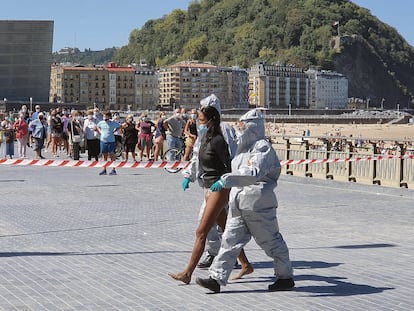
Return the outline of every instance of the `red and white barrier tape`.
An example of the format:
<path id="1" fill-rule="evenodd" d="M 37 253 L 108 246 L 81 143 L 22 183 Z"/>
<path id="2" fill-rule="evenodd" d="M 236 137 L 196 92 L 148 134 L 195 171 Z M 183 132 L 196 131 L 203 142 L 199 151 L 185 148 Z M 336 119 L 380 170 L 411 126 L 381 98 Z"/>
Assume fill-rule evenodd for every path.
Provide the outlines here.
<path id="1" fill-rule="evenodd" d="M 165 161 L 139 161 L 135 162 L 115 161 L 100 161 L 67 160 L 49 159 L 0 159 L 0 165 L 29 166 L 65 167 L 76 167 L 91 168 L 95 167 L 100 168 L 104 167 L 111 168 L 163 168 L 170 169 L 185 168 L 189 166 L 191 162 L 171 161 L 173 162 Z M 344 162 L 369 161 L 391 159 L 414 159 L 414 155 L 403 155 L 399 156 L 389 155 L 383 156 L 374 156 L 362 157 L 344 158 L 322 159 L 283 160 L 280 161 L 282 166 L 286 165 L 309 164 L 339 163 Z"/>
<path id="2" fill-rule="evenodd" d="M 91 168 L 95 167 L 100 168 L 104 167 L 109 168 L 146 168 L 144 169 L 153 168 L 164 168 L 169 169 L 186 168 L 191 162 L 172 161 L 174 162 L 162 161 L 139 161 L 135 162 L 117 161 L 94 161 L 72 160 L 43 159 L 42 159 L 0 159 L 0 165 L 28 166 L 36 166 L 59 167 L 76 167 Z"/>
<path id="3" fill-rule="evenodd" d="M 403 155 L 399 156 L 391 155 L 385 155 L 383 156 L 374 156 L 360 157 L 344 158 L 322 159 L 314 159 L 292 160 L 286 160 L 280 161 L 281 165 L 285 165 L 306 164 L 310 164 L 333 163 L 350 162 L 363 161 L 383 160 L 388 159 L 414 159 L 414 155 Z"/>

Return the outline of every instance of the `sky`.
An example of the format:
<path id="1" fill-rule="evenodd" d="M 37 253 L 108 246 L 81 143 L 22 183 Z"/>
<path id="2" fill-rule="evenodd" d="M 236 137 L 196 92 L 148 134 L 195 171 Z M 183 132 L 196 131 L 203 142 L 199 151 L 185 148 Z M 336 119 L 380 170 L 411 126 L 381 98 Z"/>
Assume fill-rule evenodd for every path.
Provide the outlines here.
<path id="1" fill-rule="evenodd" d="M 128 43 L 129 35 L 132 30 L 143 26 L 147 20 L 160 18 L 176 9 L 187 9 L 191 0 L 104 0 L 71 0 L 62 2 L 54 0 L 8 0 L 2 2 L 0 12 L 0 20 L 54 20 L 53 53 L 65 47 L 77 47 L 82 51 L 86 49 L 97 50 L 114 47 L 121 47 Z M 407 40 L 410 45 L 414 46 L 414 28 L 411 21 L 411 16 L 414 9 L 414 0 L 352 0 L 355 4 L 369 9 L 371 13 L 387 24 L 393 27 Z"/>

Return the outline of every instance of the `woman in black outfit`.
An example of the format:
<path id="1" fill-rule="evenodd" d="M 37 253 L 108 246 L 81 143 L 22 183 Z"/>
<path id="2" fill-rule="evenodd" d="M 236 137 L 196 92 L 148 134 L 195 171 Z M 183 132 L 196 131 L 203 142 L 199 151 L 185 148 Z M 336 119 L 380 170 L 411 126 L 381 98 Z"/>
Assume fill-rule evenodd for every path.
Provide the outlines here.
<path id="1" fill-rule="evenodd" d="M 201 144 L 198 157 L 199 161 L 199 174 L 198 178 L 202 183 L 205 192 L 206 200 L 206 205 L 198 226 L 196 230 L 196 238 L 190 259 L 184 271 L 175 274 L 168 273 L 169 276 L 176 280 L 189 284 L 191 280 L 191 276 L 203 253 L 205 246 L 207 235 L 212 226 L 216 223 L 224 230 L 227 214 L 225 208 L 228 202 L 230 189 L 223 189 L 213 193 L 210 188 L 222 175 L 231 171 L 231 164 L 228 146 L 223 137 L 220 125 L 220 115 L 214 107 L 208 106 L 201 108 L 198 117 L 200 126 L 207 125 L 208 130 Z M 237 278 L 241 278 L 242 276 L 254 272 L 242 249 L 239 258 L 242 265 L 241 271 Z"/>
<path id="2" fill-rule="evenodd" d="M 138 130 L 136 125 L 133 121 L 133 117 L 132 115 L 128 115 L 126 119 L 126 123 L 125 121 L 122 126 L 122 130 L 124 141 L 124 157 L 125 161 L 128 161 L 128 156 L 130 152 L 132 157 L 132 158 L 135 162 L 136 160 L 136 146 L 138 142 Z"/>

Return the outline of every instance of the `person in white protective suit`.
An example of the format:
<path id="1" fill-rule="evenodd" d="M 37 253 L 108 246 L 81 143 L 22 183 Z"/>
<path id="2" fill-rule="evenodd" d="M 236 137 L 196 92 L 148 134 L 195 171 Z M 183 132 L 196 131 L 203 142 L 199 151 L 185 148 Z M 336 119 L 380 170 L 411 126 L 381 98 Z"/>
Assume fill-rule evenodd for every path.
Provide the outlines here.
<path id="1" fill-rule="evenodd" d="M 203 269 L 209 268 L 214 258 L 217 254 L 220 248 L 221 242 L 221 230 L 218 225 L 214 225 L 208 233 L 205 248 L 206 255 L 205 259 L 200 262 L 196 267 Z M 188 186 L 190 181 L 194 182 L 198 173 L 198 151 L 202 140 L 206 132 L 199 128 L 198 138 L 193 149 L 193 156 L 190 164 L 182 173 L 184 177 L 183 186 L 184 191 Z M 237 146 L 236 134 L 234 128 L 230 125 L 224 122 L 220 123 L 223 136 L 229 148 L 230 158 L 232 160 L 236 152 Z M 214 93 L 200 101 L 200 107 L 205 107 L 209 106 L 214 107 L 221 115 L 221 104 L 219 99 Z M 200 220 L 204 211 L 205 203 L 204 199 L 200 209 L 199 218 Z"/>
<path id="2" fill-rule="evenodd" d="M 196 283 L 216 293 L 220 292 L 220 286 L 226 286 L 233 267 L 233 263 L 242 248 L 248 243 L 252 236 L 256 242 L 273 260 L 274 270 L 277 280 L 267 288 L 271 291 L 288 290 L 294 287 L 293 273 L 288 248 L 279 230 L 276 214 L 277 200 L 274 190 L 281 171 L 280 162 L 274 149 L 265 137 L 264 117 L 258 109 L 252 109 L 240 118 L 238 138 L 238 146 L 236 154 L 232 162 L 232 172 L 225 174 L 210 187 L 211 191 L 218 191 L 224 188 L 231 188 L 229 200 L 229 210 L 225 230 L 223 234 L 221 247 L 209 270 L 209 278 L 197 278 Z"/>

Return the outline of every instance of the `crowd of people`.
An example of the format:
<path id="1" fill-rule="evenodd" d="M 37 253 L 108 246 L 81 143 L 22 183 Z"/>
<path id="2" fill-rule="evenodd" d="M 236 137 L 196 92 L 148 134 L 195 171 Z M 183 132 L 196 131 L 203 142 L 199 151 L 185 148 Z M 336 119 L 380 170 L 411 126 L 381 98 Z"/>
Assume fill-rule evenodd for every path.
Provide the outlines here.
<path id="1" fill-rule="evenodd" d="M 118 113 L 102 112 L 97 108 L 84 111 L 71 110 L 63 108 L 52 109 L 47 112 L 42 111 L 39 105 L 35 105 L 35 111 L 30 113 L 24 104 L 18 114 L 10 112 L 0 123 L 0 156 L 7 159 L 17 157 L 22 159 L 27 158 L 27 148 L 32 148 L 36 153 L 37 159 L 44 159 L 47 153 L 52 157 L 68 156 L 75 160 L 79 160 L 81 151 L 86 151 L 88 160 L 115 160 L 116 155 L 124 161 L 140 161 L 144 160 L 153 161 L 161 160 L 166 142 L 167 149 L 174 148 L 182 149 L 184 141 L 186 149 L 184 160 L 189 160 L 197 134 L 196 126 L 197 111 L 192 111 L 190 116 L 185 108 L 177 108 L 168 119 L 165 112 L 160 112 L 156 120 L 151 120 L 146 112 L 142 113 L 137 120 L 131 113 L 123 121 Z M 113 170 L 110 174 L 114 175 L 117 172 Z M 100 173 L 106 175 L 106 169 Z M 17 150 L 15 151 L 15 142 L 17 142 Z M 115 152 L 119 149 L 123 152 Z"/>

